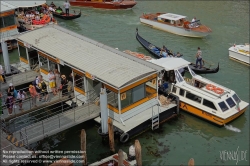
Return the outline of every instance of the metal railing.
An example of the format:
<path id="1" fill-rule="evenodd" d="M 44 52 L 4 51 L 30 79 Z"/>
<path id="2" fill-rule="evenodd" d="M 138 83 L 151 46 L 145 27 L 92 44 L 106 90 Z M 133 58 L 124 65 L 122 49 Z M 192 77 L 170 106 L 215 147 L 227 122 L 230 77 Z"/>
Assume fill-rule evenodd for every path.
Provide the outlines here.
<path id="1" fill-rule="evenodd" d="M 30 124 L 31 123 L 35 123 L 39 121 L 47 118 L 54 115 L 63 112 L 65 109 L 66 111 L 67 104 L 64 104 L 63 101 L 58 101 L 60 102 L 56 102 L 45 107 L 40 108 L 36 110 L 22 115 L 9 120 L 7 123 L 3 117 L 3 125 L 8 133 L 12 133 L 18 129 L 22 128 Z M 51 111 L 43 111 L 43 110 L 56 104 L 60 104 L 61 102 L 61 105 L 52 109 L 49 110 Z M 32 97 L 28 97 L 30 98 L 26 100 L 26 102 L 30 102 L 26 105 L 28 105 L 30 109 L 35 107 L 32 107 Z M 57 100 L 59 100 L 63 98 L 63 96 L 60 92 Z M 55 112 L 51 112 L 56 109 L 60 108 L 61 106 L 61 110 Z M 14 108 L 14 115 L 16 115 L 17 114 L 15 110 L 19 108 Z M 23 105 L 25 102 L 25 101 L 23 101 Z M 29 114 L 28 118 L 27 115 L 27 114 Z M 72 94 L 67 94 L 70 95 Z M 72 97 L 74 97 L 73 95 Z M 31 115 L 32 114 L 34 115 Z M 20 119 L 22 120 L 19 120 Z"/>
<path id="2" fill-rule="evenodd" d="M 60 131 L 78 124 L 95 117 L 99 115 L 100 109 L 101 108 L 91 102 L 89 102 L 79 107 L 75 107 L 71 109 L 53 116 L 45 119 L 36 123 L 23 128 L 15 133 L 16 134 L 22 132 L 26 135 L 28 140 L 27 142 L 32 139 L 36 139 L 36 141 L 40 139 L 42 139 L 53 133 L 54 134 Z"/>

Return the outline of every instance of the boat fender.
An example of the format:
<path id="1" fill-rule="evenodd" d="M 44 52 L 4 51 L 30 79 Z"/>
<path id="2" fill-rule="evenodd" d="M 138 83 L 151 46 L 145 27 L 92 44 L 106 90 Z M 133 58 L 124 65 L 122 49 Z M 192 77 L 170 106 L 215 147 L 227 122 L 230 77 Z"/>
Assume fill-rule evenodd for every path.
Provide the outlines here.
<path id="1" fill-rule="evenodd" d="M 129 140 L 129 134 L 127 133 L 123 133 L 120 137 L 120 142 L 125 143 Z"/>
<path id="2" fill-rule="evenodd" d="M 213 90 L 217 87 L 211 84 L 207 84 L 206 87 L 207 90 Z"/>
<path id="3" fill-rule="evenodd" d="M 220 88 L 216 87 L 218 88 L 214 88 L 213 91 L 218 94 L 223 94 L 224 92 L 224 90 Z"/>
<path id="4" fill-rule="evenodd" d="M 131 145 L 129 148 L 129 156 L 135 156 L 135 149 L 134 145 Z"/>

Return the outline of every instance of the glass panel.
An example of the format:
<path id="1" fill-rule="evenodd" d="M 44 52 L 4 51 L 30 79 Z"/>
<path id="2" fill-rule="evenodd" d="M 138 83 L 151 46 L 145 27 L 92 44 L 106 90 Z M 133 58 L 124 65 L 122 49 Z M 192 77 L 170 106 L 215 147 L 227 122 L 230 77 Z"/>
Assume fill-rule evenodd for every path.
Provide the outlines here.
<path id="1" fill-rule="evenodd" d="M 233 107 L 236 105 L 234 101 L 233 101 L 231 97 L 227 98 L 229 99 L 226 99 L 227 104 L 232 108 Z"/>
<path id="2" fill-rule="evenodd" d="M 77 74 L 73 74 L 76 76 L 74 76 L 75 86 L 79 88 L 84 91 L 85 91 L 84 86 L 84 77 Z"/>
<path id="3" fill-rule="evenodd" d="M 214 103 L 205 99 L 203 99 L 203 105 L 215 110 L 217 110 L 214 104 L 212 104 Z"/>
<path id="4" fill-rule="evenodd" d="M 39 55 L 40 63 L 40 68 L 45 69 L 43 70 L 49 71 L 48 68 L 48 62 L 47 58 L 42 57 L 44 56 Z"/>
<path id="5" fill-rule="evenodd" d="M 196 75 L 193 71 L 193 70 L 189 68 L 189 67 L 188 65 L 188 69 L 190 73 L 192 76 L 196 76 Z"/>
<path id="6" fill-rule="evenodd" d="M 4 18 L 0 17 L 0 28 L 4 28 L 3 19 Z"/>
<path id="7" fill-rule="evenodd" d="M 179 94 L 182 96 L 184 96 L 185 91 L 182 89 L 181 88 Z"/>
<path id="8" fill-rule="evenodd" d="M 241 101 L 237 95 L 238 94 L 234 94 L 233 96 L 234 100 L 238 103 L 241 102 Z"/>
<path id="9" fill-rule="evenodd" d="M 118 108 L 118 94 L 112 91 L 111 92 L 107 94 L 108 101 L 108 105 L 109 104 L 115 108 L 119 109 Z"/>
<path id="10" fill-rule="evenodd" d="M 121 94 L 121 108 L 122 109 L 132 104 L 132 89 L 129 90 Z M 127 96 L 124 98 L 122 96 L 123 96 Z"/>
<path id="11" fill-rule="evenodd" d="M 201 103 L 201 97 L 200 97 L 189 92 L 186 92 L 186 98 L 190 99 L 191 100 L 195 101 L 199 103 Z"/>
<path id="12" fill-rule="evenodd" d="M 4 25 L 6 27 L 10 26 L 15 25 L 15 20 L 14 15 L 8 15 L 10 16 L 3 17 Z"/>
<path id="13" fill-rule="evenodd" d="M 156 78 L 151 80 L 147 82 L 146 81 L 145 87 L 146 85 L 146 97 L 150 98 L 152 95 L 157 93 L 157 88 L 156 90 L 157 87 Z"/>
<path id="14" fill-rule="evenodd" d="M 57 64 L 51 61 L 49 61 L 49 69 L 53 71 L 55 71 L 53 70 L 57 68 Z"/>
<path id="15" fill-rule="evenodd" d="M 183 80 L 183 79 L 180 73 L 178 72 L 180 71 L 175 70 L 175 75 L 176 79 L 178 82 L 182 82 Z"/>
<path id="16" fill-rule="evenodd" d="M 219 105 L 222 111 L 224 112 L 224 111 L 228 110 L 228 108 L 224 101 L 223 101 L 219 103 Z"/>
<path id="17" fill-rule="evenodd" d="M 26 48 L 19 45 L 18 44 L 20 54 L 20 58 L 21 57 L 27 60 Z"/>
<path id="18" fill-rule="evenodd" d="M 132 97 L 133 101 L 132 99 L 133 103 L 134 103 L 144 98 L 145 98 L 145 84 L 142 84 L 138 86 L 133 88 L 132 95 Z"/>

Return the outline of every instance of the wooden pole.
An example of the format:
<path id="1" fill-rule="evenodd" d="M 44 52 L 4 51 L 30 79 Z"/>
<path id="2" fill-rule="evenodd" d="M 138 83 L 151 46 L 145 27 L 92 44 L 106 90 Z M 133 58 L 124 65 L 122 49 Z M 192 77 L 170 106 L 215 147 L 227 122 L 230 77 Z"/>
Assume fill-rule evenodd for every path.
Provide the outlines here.
<path id="1" fill-rule="evenodd" d="M 194 160 L 195 159 L 191 158 L 188 163 L 188 166 L 194 166 L 195 165 Z"/>
<path id="2" fill-rule="evenodd" d="M 135 152 L 136 162 L 137 166 L 142 166 L 142 162 L 141 151 L 141 146 L 139 140 L 135 140 Z"/>
<path id="3" fill-rule="evenodd" d="M 120 149 L 119 148 L 118 155 L 118 166 L 123 166 L 123 151 Z"/>
<path id="4" fill-rule="evenodd" d="M 82 153 L 83 157 L 84 162 L 83 165 L 87 165 L 87 161 L 86 146 L 86 133 L 84 129 L 82 129 L 81 132 L 81 151 L 83 151 L 83 155 Z"/>
<path id="5" fill-rule="evenodd" d="M 109 140 L 110 150 L 111 152 L 115 153 L 114 137 L 113 126 L 112 119 L 109 117 L 108 120 L 108 126 Z"/>

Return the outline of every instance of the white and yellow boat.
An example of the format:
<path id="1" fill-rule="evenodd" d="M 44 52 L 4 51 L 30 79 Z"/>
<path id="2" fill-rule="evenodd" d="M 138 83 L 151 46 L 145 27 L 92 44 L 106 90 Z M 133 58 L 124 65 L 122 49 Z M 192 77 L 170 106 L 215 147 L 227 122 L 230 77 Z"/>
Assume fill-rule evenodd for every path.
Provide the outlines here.
<path id="1" fill-rule="evenodd" d="M 198 116 L 218 125 L 224 125 L 232 121 L 238 117 L 245 112 L 249 104 L 239 98 L 237 94 L 232 90 L 195 74 L 188 66 L 188 62 L 181 58 L 163 58 L 155 60 L 149 60 L 153 63 L 165 68 L 165 72 L 162 78 L 163 81 L 166 81 L 171 84 L 169 91 L 179 97 L 180 103 L 180 108 L 185 111 Z M 187 78 L 182 76 L 179 70 L 185 67 L 187 67 L 191 74 L 192 78 Z"/>
<path id="2" fill-rule="evenodd" d="M 250 57 L 249 52 L 250 50 L 249 43 L 244 44 L 246 45 L 235 45 L 229 48 L 229 57 L 232 59 L 248 65 L 250 65 Z"/>

